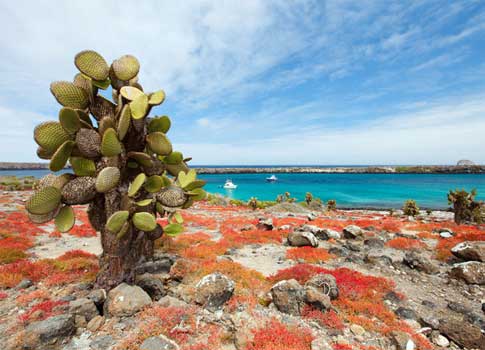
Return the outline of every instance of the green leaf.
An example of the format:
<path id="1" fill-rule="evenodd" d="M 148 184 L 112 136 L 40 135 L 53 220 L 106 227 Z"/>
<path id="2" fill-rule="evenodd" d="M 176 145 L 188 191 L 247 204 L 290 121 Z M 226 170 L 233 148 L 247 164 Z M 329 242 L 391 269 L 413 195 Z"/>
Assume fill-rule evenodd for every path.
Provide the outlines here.
<path id="1" fill-rule="evenodd" d="M 135 203 L 136 205 L 142 207 L 147 206 L 153 202 L 153 199 L 149 198 L 147 199 L 146 199 L 139 201 Z"/>
<path id="2" fill-rule="evenodd" d="M 165 235 L 172 236 L 172 237 L 177 235 L 183 232 L 184 230 L 184 229 L 183 225 L 179 224 L 167 224 L 163 229 Z"/>
<path id="3" fill-rule="evenodd" d="M 137 175 L 137 176 L 134 180 L 130 185 L 128 191 L 128 196 L 131 197 L 135 196 L 141 187 L 144 183 L 146 179 L 146 175 L 143 173 L 141 173 Z"/>

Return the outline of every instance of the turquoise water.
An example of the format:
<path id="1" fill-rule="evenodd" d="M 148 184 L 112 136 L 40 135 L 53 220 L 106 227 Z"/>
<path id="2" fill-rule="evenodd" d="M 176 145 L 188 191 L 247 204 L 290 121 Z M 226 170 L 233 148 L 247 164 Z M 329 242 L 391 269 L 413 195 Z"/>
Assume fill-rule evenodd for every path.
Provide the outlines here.
<path id="1" fill-rule="evenodd" d="M 218 174 L 216 175 L 200 175 L 201 178 L 207 181 L 206 190 L 212 193 L 220 193 L 236 199 L 247 200 L 253 196 L 261 200 L 274 200 L 278 194 L 289 192 L 300 201 L 304 199 L 306 192 L 311 192 L 314 196 L 326 201 L 330 199 L 335 199 L 339 207 L 357 207 L 400 208 L 406 199 L 415 199 L 420 207 L 433 208 L 447 208 L 447 202 L 446 195 L 450 189 L 461 188 L 468 190 L 476 188 L 479 194 L 478 199 L 485 200 L 485 174 L 454 174 L 450 175 L 432 174 L 276 174 L 279 180 L 275 183 L 267 183 L 264 179 L 272 174 Z M 40 177 L 50 172 L 46 170 L 25 170 L 23 171 L 0 171 L 0 175 L 32 176 Z M 226 190 L 221 187 L 227 178 L 231 178 L 238 188 L 234 190 Z"/>

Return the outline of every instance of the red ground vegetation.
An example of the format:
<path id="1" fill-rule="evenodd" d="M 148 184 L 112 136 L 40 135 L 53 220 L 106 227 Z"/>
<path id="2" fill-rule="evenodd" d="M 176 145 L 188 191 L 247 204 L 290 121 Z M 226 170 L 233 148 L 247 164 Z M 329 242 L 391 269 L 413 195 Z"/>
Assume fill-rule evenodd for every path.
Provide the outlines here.
<path id="1" fill-rule="evenodd" d="M 406 237 L 397 237 L 393 239 L 392 239 L 386 243 L 386 246 L 396 249 L 403 250 L 411 250 L 415 249 L 417 250 L 422 249 L 427 247 L 426 244 L 421 241 L 420 240 Z"/>
<path id="2" fill-rule="evenodd" d="M 327 249 L 320 248 L 316 248 L 305 246 L 307 247 L 301 247 L 289 248 L 286 253 L 286 258 L 294 260 L 304 260 L 305 262 L 312 263 L 324 262 L 335 257 L 328 253 Z"/>
<path id="3" fill-rule="evenodd" d="M 146 309 L 138 315 L 140 330 L 134 334 L 130 335 L 120 344 L 115 348 L 121 350 L 137 350 L 143 341 L 149 337 L 163 334 L 181 345 L 181 350 L 215 349 L 219 349 L 221 344 L 221 329 L 214 325 L 207 325 L 201 326 L 197 324 L 196 315 L 197 308 L 193 306 L 184 308 L 178 307 L 165 307 L 155 306 Z M 190 339 L 191 343 L 187 343 Z"/>
<path id="4" fill-rule="evenodd" d="M 66 301 L 56 301 L 48 300 L 46 301 L 40 302 L 36 304 L 25 313 L 19 316 L 19 320 L 24 323 L 41 320 L 43 320 L 54 315 L 61 313 L 61 310 L 55 309 L 58 307 L 67 303 Z"/>
<path id="5" fill-rule="evenodd" d="M 467 241 L 485 241 L 485 230 L 474 229 L 476 230 L 468 230 L 464 232 L 456 234 L 456 235 L 450 238 L 439 238 L 438 243 L 436 247 L 436 258 L 443 261 L 447 260 L 452 256 L 451 249 L 456 245 L 462 242 Z"/>
<path id="6" fill-rule="evenodd" d="M 302 317 L 306 319 L 312 320 L 318 323 L 322 326 L 329 329 L 339 330 L 343 330 L 345 328 L 343 323 L 341 319 L 338 315 L 334 310 L 323 312 L 310 306 L 305 306 L 302 311 Z"/>
<path id="7" fill-rule="evenodd" d="M 245 350 L 310 350 L 313 337 L 310 331 L 304 328 L 298 327 L 291 327 L 287 326 L 275 319 L 270 319 L 263 328 L 253 330 L 254 335 L 254 339 L 246 345 Z"/>
<path id="8" fill-rule="evenodd" d="M 93 281 L 98 270 L 98 264 L 97 257 L 91 254 L 79 251 L 71 251 L 56 259 L 45 259 L 36 261 L 20 260 L 16 262 L 0 266 L 0 287 L 13 287 L 19 283 L 24 278 L 29 279 L 34 282 L 43 281 L 46 285 L 50 286 L 82 281 Z"/>

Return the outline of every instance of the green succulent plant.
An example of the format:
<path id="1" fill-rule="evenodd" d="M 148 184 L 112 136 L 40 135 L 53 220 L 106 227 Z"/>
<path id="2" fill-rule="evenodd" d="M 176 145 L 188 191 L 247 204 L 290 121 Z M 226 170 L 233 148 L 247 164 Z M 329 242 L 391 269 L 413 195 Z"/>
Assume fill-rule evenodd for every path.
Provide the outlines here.
<path id="1" fill-rule="evenodd" d="M 183 221 L 179 211 L 206 197 L 203 187 L 206 181 L 198 179 L 194 170 L 190 170 L 187 163 L 190 159 L 183 156 L 181 152 L 173 151 L 172 145 L 167 136 L 171 123 L 169 116 L 149 117 L 152 108 L 162 104 L 166 98 L 165 91 L 145 92 L 138 79 L 140 63 L 133 55 L 125 55 L 115 60 L 110 64 L 97 52 L 85 49 L 75 56 L 74 63 L 79 72 L 72 81 L 59 81 L 51 84 L 50 89 L 54 97 L 61 105 L 57 121 L 44 122 L 34 129 L 34 139 L 39 146 L 37 153 L 40 158 L 50 160 L 50 170 L 57 172 L 70 165 L 73 172 L 60 175 L 50 174 L 40 180 L 35 191 L 26 203 L 28 214 L 32 222 L 43 223 L 54 220 L 58 231 L 67 232 L 75 225 L 75 212 L 72 205 L 88 204 L 88 216 L 91 224 L 100 234 L 104 251 L 100 259 L 100 271 L 97 278 L 97 285 L 109 290 L 122 282 L 133 283 L 136 264 L 150 258 L 153 253 L 154 241 L 164 233 L 171 236 L 184 232 Z M 111 88 L 112 101 L 98 94 L 100 90 Z M 168 223 L 163 228 L 156 217 L 168 216 Z"/>

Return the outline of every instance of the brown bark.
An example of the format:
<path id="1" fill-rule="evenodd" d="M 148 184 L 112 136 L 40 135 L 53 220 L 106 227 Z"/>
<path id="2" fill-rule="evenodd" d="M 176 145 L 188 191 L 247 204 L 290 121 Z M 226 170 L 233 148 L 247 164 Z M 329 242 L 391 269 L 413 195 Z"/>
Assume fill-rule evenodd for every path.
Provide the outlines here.
<path id="1" fill-rule="evenodd" d="M 135 270 L 138 264 L 145 261 L 153 256 L 154 244 L 154 240 L 160 237 L 163 231 L 160 229 L 151 233 L 138 230 L 131 224 L 129 230 L 123 237 L 119 238 L 114 234 L 105 229 L 106 220 L 115 212 L 121 210 L 128 210 L 133 211 L 133 208 L 122 208 L 122 198 L 126 196 L 130 181 L 138 174 L 131 169 L 126 168 L 126 158 L 125 154 L 130 151 L 138 151 L 143 150 L 144 144 L 145 126 L 140 130 L 135 130 L 132 128 L 126 137 L 125 144 L 125 153 L 118 158 L 119 162 L 118 166 L 121 168 L 122 176 L 118 187 L 96 198 L 90 209 L 90 217 L 92 224 L 96 223 L 98 229 L 101 233 L 101 240 L 103 251 L 99 261 L 100 269 L 96 281 L 96 286 L 103 289 L 109 290 L 124 282 L 131 284 L 135 283 Z"/>

